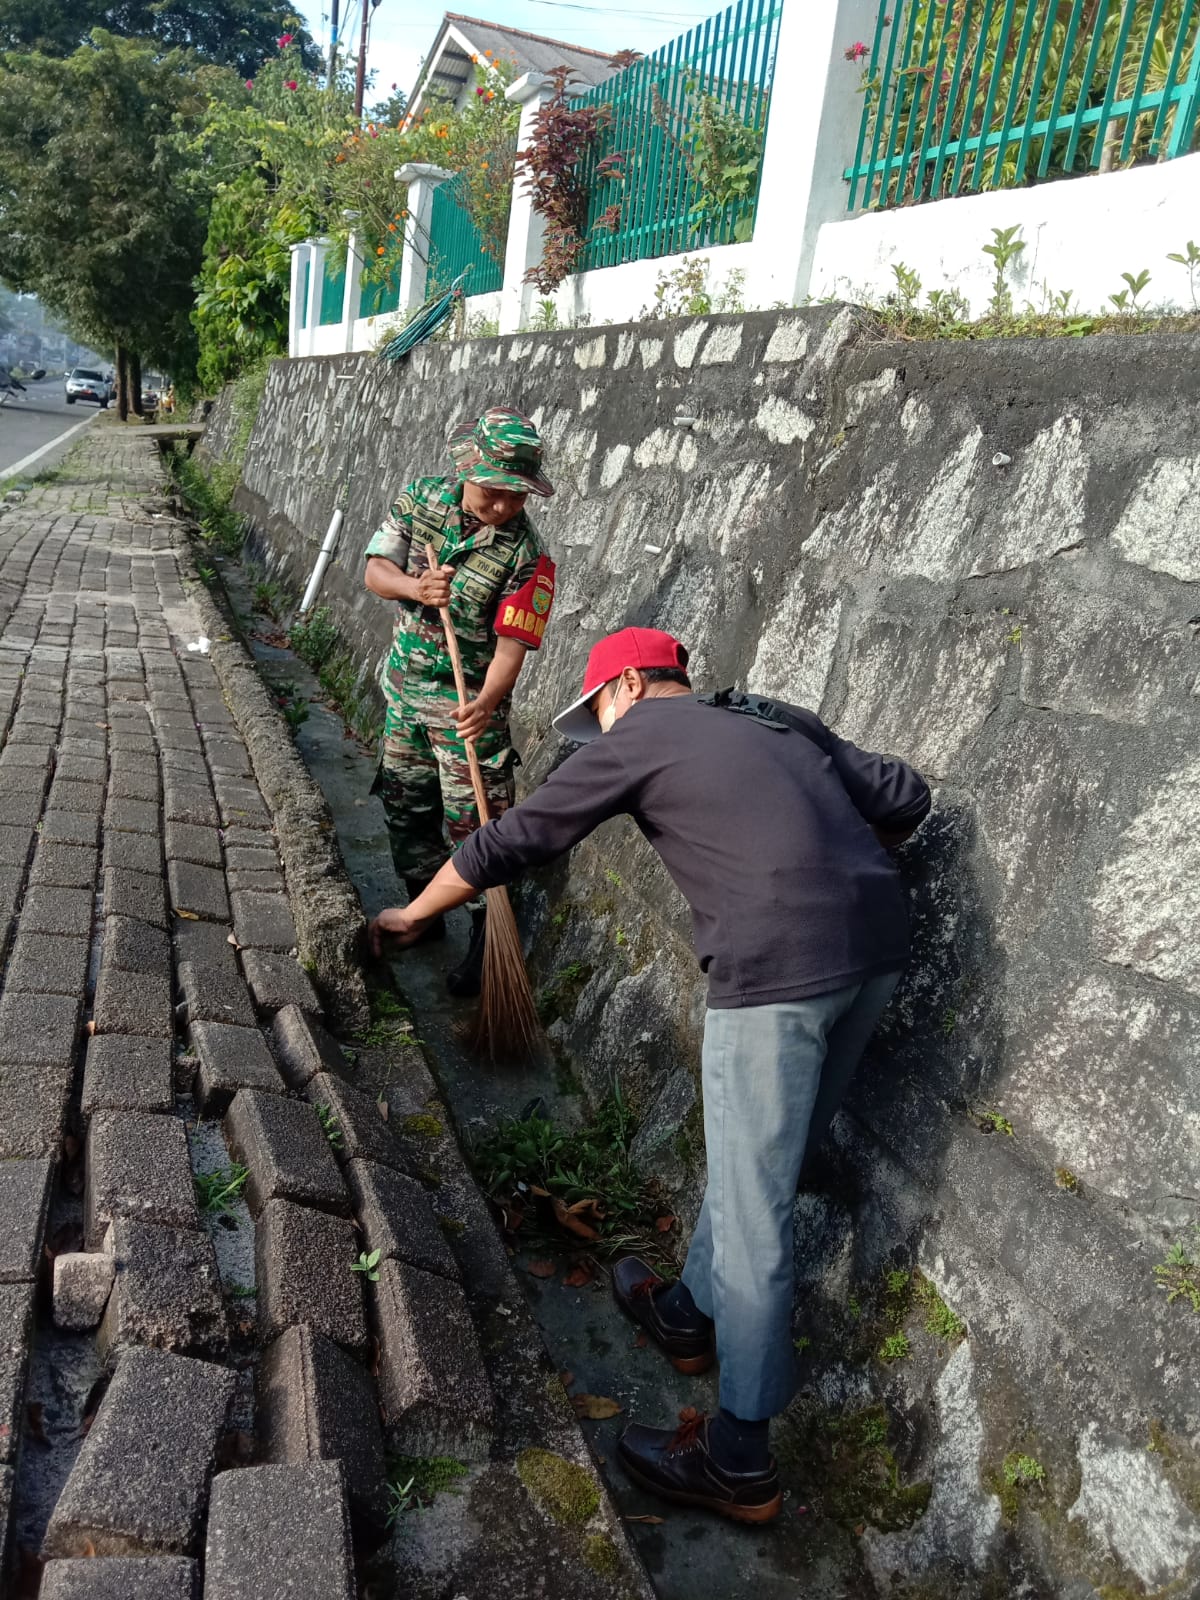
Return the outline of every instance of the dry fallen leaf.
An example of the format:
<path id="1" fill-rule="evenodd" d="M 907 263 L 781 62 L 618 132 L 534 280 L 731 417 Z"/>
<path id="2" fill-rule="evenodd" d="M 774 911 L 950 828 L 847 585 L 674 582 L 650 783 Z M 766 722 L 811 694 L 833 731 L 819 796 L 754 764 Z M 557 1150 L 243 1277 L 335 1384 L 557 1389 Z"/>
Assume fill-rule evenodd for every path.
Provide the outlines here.
<path id="1" fill-rule="evenodd" d="M 388 1122 L 390 1115 L 390 1108 L 388 1102 L 381 1097 L 376 1102 L 377 1110 L 380 1117 L 384 1122 Z"/>
<path id="2" fill-rule="evenodd" d="M 569 1389 L 574 1382 L 574 1375 L 570 1370 L 563 1369 L 559 1374 L 560 1381 L 565 1389 Z"/>
<path id="3" fill-rule="evenodd" d="M 96 1024 L 94 1019 L 88 1021 L 85 1028 L 85 1033 L 90 1037 L 95 1035 L 96 1031 Z"/>
<path id="4" fill-rule="evenodd" d="M 554 1277 L 557 1270 L 556 1262 L 548 1260 L 539 1260 L 528 1263 L 526 1269 L 529 1274 L 538 1278 L 547 1279 Z"/>
<path id="5" fill-rule="evenodd" d="M 670 1230 L 675 1221 L 675 1217 L 671 1215 L 657 1217 L 655 1227 L 660 1233 L 664 1233 Z"/>
<path id="6" fill-rule="evenodd" d="M 628 1515 L 623 1519 L 629 1522 L 639 1523 L 651 1525 L 659 1525 L 665 1522 L 664 1517 L 653 1515 Z"/>
<path id="7" fill-rule="evenodd" d="M 609 1397 L 586 1394 L 571 1396 L 571 1401 L 577 1416 L 590 1420 L 602 1420 L 620 1414 L 622 1407 L 616 1401 Z"/>
<path id="8" fill-rule="evenodd" d="M 580 1288 L 588 1285 L 594 1280 L 596 1272 L 596 1263 L 588 1258 L 575 1265 L 562 1281 L 564 1287 L 573 1288 Z"/>
<path id="9" fill-rule="evenodd" d="M 584 1219 L 580 1207 L 594 1206 L 596 1202 L 586 1201 L 568 1208 L 561 1199 L 554 1197 L 552 1203 L 555 1219 L 565 1228 L 588 1241 L 600 1238 L 599 1231 Z"/>
<path id="10" fill-rule="evenodd" d="M 199 914 L 189 910 L 177 908 L 174 914 L 179 918 L 186 920 L 200 920 Z"/>
<path id="11" fill-rule="evenodd" d="M 642 1349 L 647 1347 L 649 1341 L 647 1334 L 643 1331 L 638 1334 L 634 1342 L 635 1348 Z"/>

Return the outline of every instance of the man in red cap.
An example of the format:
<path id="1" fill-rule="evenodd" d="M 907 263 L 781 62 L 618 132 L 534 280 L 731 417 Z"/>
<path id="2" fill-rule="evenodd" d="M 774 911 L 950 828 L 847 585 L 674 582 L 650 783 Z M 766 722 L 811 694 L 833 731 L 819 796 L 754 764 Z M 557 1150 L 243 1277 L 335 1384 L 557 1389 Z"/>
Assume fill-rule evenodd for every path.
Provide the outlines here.
<path id="1" fill-rule="evenodd" d="M 554 719 L 556 728 L 581 744 L 529 798 L 469 838 L 410 907 L 382 912 L 370 929 L 376 951 L 386 933 L 412 944 L 433 917 L 560 855 L 613 815 L 631 815 L 690 905 L 696 951 L 709 983 L 702 1066 L 708 1176 L 705 1197 L 680 1281 L 670 1285 L 636 1256 L 618 1262 L 613 1275 L 615 1297 L 682 1372 L 697 1373 L 720 1360 L 720 1410 L 713 1419 L 695 1415 L 674 1431 L 631 1424 L 618 1446 L 623 1467 L 641 1485 L 678 1503 L 697 1504 L 743 1522 L 767 1522 L 781 1509 L 781 1487 L 768 1447 L 768 1424 L 793 1395 L 793 1204 L 803 1159 L 822 1139 L 909 954 L 903 890 L 888 851 L 912 833 L 930 809 L 929 789 L 912 767 L 844 742 L 809 711 L 733 691 L 693 695 L 684 647 L 667 633 L 630 627 L 600 642 L 590 655 L 581 697 Z"/>

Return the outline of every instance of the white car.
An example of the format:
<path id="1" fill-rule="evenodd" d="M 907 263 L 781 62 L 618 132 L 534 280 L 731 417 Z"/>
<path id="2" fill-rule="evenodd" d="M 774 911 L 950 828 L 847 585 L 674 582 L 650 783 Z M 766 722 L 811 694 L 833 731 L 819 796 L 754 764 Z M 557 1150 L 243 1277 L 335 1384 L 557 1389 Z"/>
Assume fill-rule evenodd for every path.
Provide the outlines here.
<path id="1" fill-rule="evenodd" d="M 108 407 L 111 397 L 110 387 L 101 373 L 88 369 L 74 368 L 65 380 L 65 398 L 68 405 L 75 404 L 79 399 L 97 403 L 103 410 Z"/>

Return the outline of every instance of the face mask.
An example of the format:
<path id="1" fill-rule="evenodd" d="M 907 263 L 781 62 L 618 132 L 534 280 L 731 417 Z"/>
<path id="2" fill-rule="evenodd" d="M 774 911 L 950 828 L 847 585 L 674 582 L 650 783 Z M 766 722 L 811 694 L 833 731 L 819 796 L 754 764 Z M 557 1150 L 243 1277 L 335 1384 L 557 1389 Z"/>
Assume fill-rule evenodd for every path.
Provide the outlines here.
<path id="1" fill-rule="evenodd" d="M 625 684 L 621 683 L 611 702 L 599 714 L 598 720 L 601 732 L 605 734 L 611 730 L 615 723 L 617 699 Z"/>

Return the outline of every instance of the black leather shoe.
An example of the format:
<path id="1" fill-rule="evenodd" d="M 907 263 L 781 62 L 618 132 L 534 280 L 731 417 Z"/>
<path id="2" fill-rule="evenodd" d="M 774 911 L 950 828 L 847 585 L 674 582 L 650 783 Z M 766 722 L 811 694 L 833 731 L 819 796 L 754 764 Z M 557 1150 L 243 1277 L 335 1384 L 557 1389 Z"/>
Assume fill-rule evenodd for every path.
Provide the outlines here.
<path id="1" fill-rule="evenodd" d="M 440 915 L 431 920 L 416 942 L 418 944 L 440 942 L 445 938 L 446 930 L 444 917 Z M 408 894 L 410 904 L 427 888 L 431 880 L 421 880 L 413 878 L 405 878 L 405 887 Z"/>
<path id="2" fill-rule="evenodd" d="M 678 1371 L 688 1375 L 697 1375 L 709 1369 L 715 1358 L 712 1322 L 698 1314 L 694 1325 L 682 1325 L 665 1319 L 655 1301 L 657 1294 L 670 1286 L 645 1260 L 632 1256 L 621 1259 L 613 1269 L 612 1280 L 614 1296 L 620 1308 L 646 1331 L 664 1351 Z"/>
<path id="3" fill-rule="evenodd" d="M 675 1431 L 631 1424 L 618 1441 L 618 1457 L 628 1476 L 645 1489 L 674 1503 L 699 1506 L 740 1522 L 764 1523 L 778 1516 L 783 1500 L 777 1469 L 773 1460 L 765 1471 L 738 1473 L 726 1471 L 713 1460 L 708 1443 L 709 1420 L 704 1414 L 688 1408 L 680 1413 L 680 1425 Z"/>
<path id="4" fill-rule="evenodd" d="M 486 933 L 487 911 L 483 910 L 471 911 L 472 930 L 467 952 L 461 963 L 446 974 L 446 990 L 454 997 L 470 997 L 478 995 L 481 989 Z"/>

